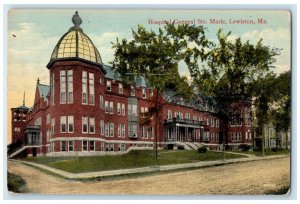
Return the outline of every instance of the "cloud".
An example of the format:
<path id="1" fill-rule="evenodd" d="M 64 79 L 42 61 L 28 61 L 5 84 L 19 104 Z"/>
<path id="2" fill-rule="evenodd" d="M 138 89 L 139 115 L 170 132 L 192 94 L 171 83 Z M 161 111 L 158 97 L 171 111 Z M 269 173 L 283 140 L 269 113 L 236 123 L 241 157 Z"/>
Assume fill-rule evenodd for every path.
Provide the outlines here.
<path id="1" fill-rule="evenodd" d="M 54 48 L 60 37 L 59 36 L 51 37 L 45 35 L 46 30 L 45 26 L 38 25 L 33 23 L 17 23 L 17 29 L 8 31 L 8 63 L 27 63 L 38 62 L 42 63 L 46 65 L 50 58 L 51 53 Z"/>
<path id="2" fill-rule="evenodd" d="M 285 29 L 281 28 L 275 29 L 269 28 L 261 31 L 255 30 L 254 30 L 250 32 L 244 33 L 241 37 L 243 41 L 249 40 L 250 42 L 255 43 L 259 41 L 261 39 L 263 39 L 262 43 L 268 46 L 277 48 L 282 49 L 281 54 L 277 57 L 277 61 L 275 65 L 277 67 L 275 71 L 277 73 L 281 72 L 281 70 L 285 70 L 290 67 L 291 61 L 290 63 L 291 49 L 291 37 L 290 30 Z M 282 68 L 285 67 L 285 69 Z"/>

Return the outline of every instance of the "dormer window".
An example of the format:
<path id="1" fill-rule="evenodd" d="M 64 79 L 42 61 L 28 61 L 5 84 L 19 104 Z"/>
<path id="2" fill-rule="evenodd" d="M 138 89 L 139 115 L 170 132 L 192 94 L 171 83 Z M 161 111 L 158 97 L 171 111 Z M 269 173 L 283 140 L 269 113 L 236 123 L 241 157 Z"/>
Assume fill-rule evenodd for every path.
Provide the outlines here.
<path id="1" fill-rule="evenodd" d="M 142 90 L 142 98 L 145 99 L 146 99 L 146 89 L 144 87 Z"/>
<path id="2" fill-rule="evenodd" d="M 123 94 L 123 84 L 119 83 L 119 94 Z"/>
<path id="3" fill-rule="evenodd" d="M 131 96 L 135 96 L 135 90 L 134 86 L 131 86 L 131 93 L 130 91 L 131 95 Z"/>
<path id="4" fill-rule="evenodd" d="M 112 90 L 111 87 L 111 81 L 107 81 L 106 85 L 107 83 L 107 91 L 111 91 Z"/>

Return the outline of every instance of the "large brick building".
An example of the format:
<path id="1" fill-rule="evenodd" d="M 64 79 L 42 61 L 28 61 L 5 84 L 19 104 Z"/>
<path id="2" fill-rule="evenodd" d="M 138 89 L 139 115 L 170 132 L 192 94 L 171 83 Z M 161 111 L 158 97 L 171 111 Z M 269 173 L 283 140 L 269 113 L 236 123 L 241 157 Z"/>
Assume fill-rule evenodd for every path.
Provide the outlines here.
<path id="1" fill-rule="evenodd" d="M 171 149 L 181 146 L 187 148 L 193 148 L 201 143 L 213 149 L 221 148 L 220 127 L 221 122 L 216 113 L 217 107 L 213 99 L 198 95 L 193 101 L 186 101 L 179 99 L 172 102 L 164 101 L 164 96 L 159 96 L 159 100 L 165 103 L 157 120 L 149 119 L 147 124 L 143 122 L 149 109 L 154 106 L 154 91 L 146 87 L 144 79 L 140 80 L 134 85 L 126 85 L 110 67 L 102 63 L 100 54 L 89 37 L 85 34 L 80 26 L 81 20 L 77 12 L 72 19 L 74 26 L 70 28 L 68 32 L 62 36 L 55 47 L 47 66 L 50 78 L 50 85 L 41 84 L 37 80 L 34 104 L 30 109 L 24 105 L 17 108 L 12 108 L 12 142 L 21 144 L 18 150 L 10 155 L 14 156 L 21 153 L 28 155 L 47 155 L 51 156 L 111 154 L 122 153 L 134 148 L 153 148 L 156 138 L 158 146 Z M 230 147 L 236 147 L 242 143 L 252 144 L 250 109 L 250 102 L 245 99 L 238 99 L 232 108 L 239 119 L 230 121 L 227 136 L 223 141 Z M 155 125 L 156 120 L 158 124 L 158 133 L 156 136 Z"/>

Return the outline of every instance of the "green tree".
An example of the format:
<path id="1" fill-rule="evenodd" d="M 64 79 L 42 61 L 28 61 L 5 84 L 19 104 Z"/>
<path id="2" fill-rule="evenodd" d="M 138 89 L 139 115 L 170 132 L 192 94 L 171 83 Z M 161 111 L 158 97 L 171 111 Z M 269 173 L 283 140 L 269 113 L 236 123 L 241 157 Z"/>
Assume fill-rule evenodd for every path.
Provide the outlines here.
<path id="1" fill-rule="evenodd" d="M 149 87 L 155 90 L 154 106 L 150 112 L 156 121 L 155 125 L 156 135 L 155 133 L 156 142 L 158 135 L 158 121 L 159 115 L 162 109 L 163 105 L 158 99 L 167 90 L 172 92 L 174 97 L 184 97 L 188 98 L 193 95 L 193 91 L 188 82 L 187 78 L 179 75 L 178 69 L 179 63 L 184 61 L 188 65 L 189 69 L 193 70 L 195 65 L 193 59 L 201 59 L 202 61 L 206 59 L 206 53 L 205 48 L 208 48 L 211 44 L 206 38 L 205 33 L 205 29 L 201 26 L 180 25 L 176 26 L 173 24 L 166 24 L 163 29 L 159 28 L 157 33 L 153 31 L 147 31 L 144 27 L 139 25 L 136 31 L 132 30 L 133 39 L 129 40 L 123 39 L 120 42 L 118 38 L 112 47 L 115 49 L 114 59 L 111 63 L 114 70 L 118 72 L 123 80 L 128 84 L 134 84 L 137 78 L 144 77 Z"/>
<path id="2" fill-rule="evenodd" d="M 273 64 L 276 60 L 276 56 L 280 54 L 280 50 L 276 48 L 271 48 L 263 45 L 261 40 L 254 45 L 248 41 L 243 43 L 239 37 L 233 42 L 229 41 L 228 38 L 232 32 L 226 34 L 220 29 L 217 34 L 218 41 L 208 53 L 206 64 L 202 64 L 202 66 L 190 70 L 195 85 L 198 91 L 216 99 L 218 108 L 218 114 L 223 122 L 223 127 L 221 127 L 223 134 L 223 138 L 227 138 L 228 130 L 228 123 L 235 117 L 232 113 L 232 106 L 237 100 L 244 99 L 251 99 L 252 97 L 266 93 L 256 88 L 258 82 L 262 76 L 266 76 L 272 72 Z"/>
<path id="3" fill-rule="evenodd" d="M 288 142 L 288 137 L 287 132 L 289 131 L 291 124 L 291 71 L 287 71 L 283 73 L 276 77 L 273 89 L 274 97 L 274 103 L 272 107 L 271 114 L 272 120 L 277 132 L 285 132 L 286 134 L 286 145 Z"/>

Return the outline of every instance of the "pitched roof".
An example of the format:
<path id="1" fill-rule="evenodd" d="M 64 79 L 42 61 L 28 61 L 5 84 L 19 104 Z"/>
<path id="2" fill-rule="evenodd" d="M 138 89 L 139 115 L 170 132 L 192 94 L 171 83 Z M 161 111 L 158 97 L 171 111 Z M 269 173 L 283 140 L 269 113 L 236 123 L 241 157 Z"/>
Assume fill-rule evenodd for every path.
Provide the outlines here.
<path id="1" fill-rule="evenodd" d="M 107 72 L 105 76 L 105 78 L 107 78 L 118 81 L 122 81 L 122 80 L 119 73 L 117 71 L 113 70 L 111 66 L 107 65 L 103 65 L 103 67 L 106 71 Z M 137 78 L 136 79 L 136 85 L 144 87 L 147 87 L 145 78 L 143 77 L 139 77 Z"/>
<path id="2" fill-rule="evenodd" d="M 39 91 L 40 96 L 43 96 L 45 99 L 47 95 L 48 96 L 50 90 L 50 86 L 42 84 L 38 84 L 37 87 Z"/>

